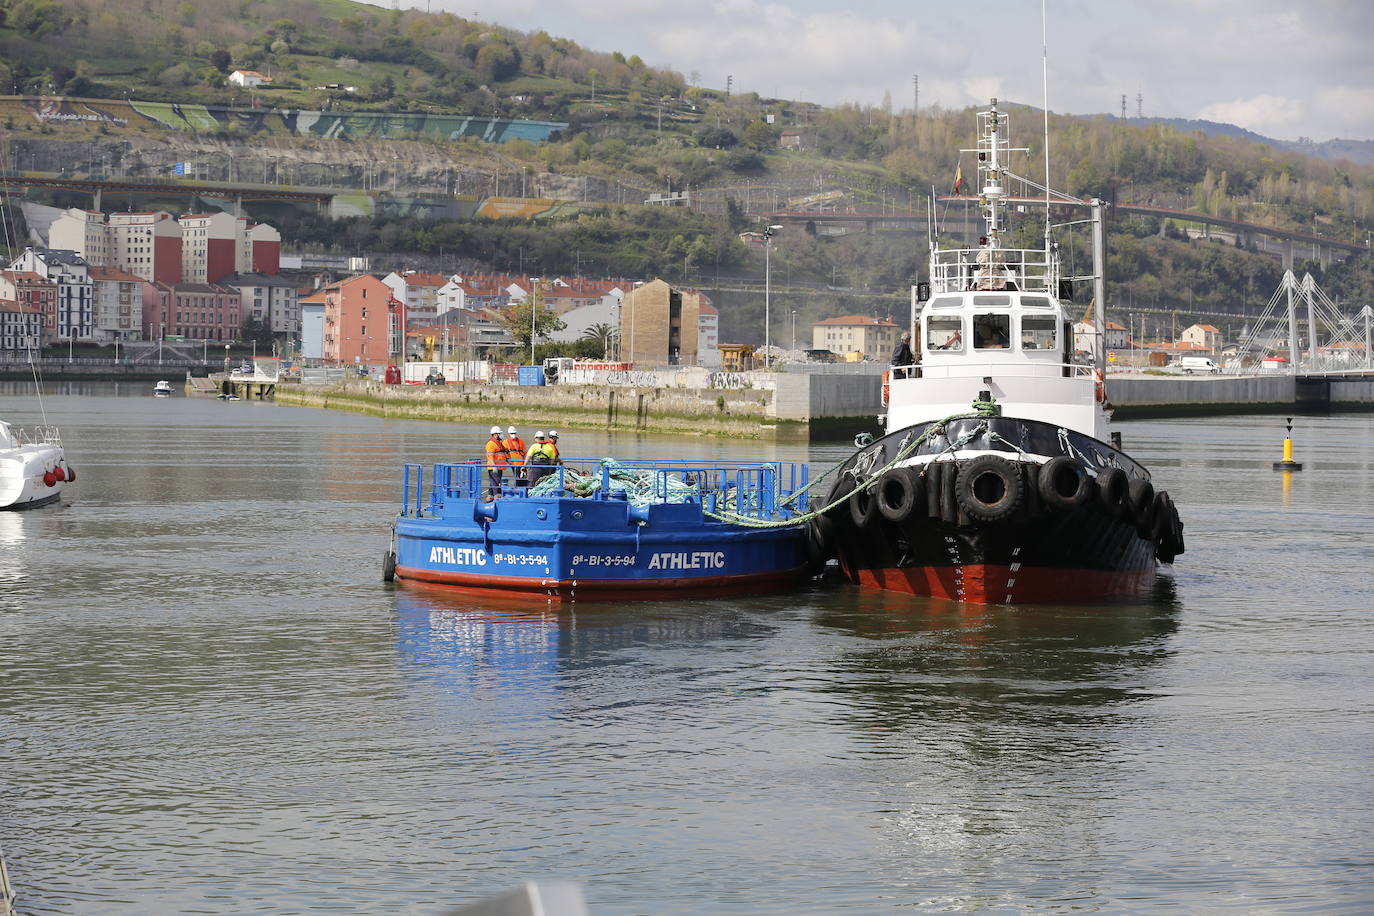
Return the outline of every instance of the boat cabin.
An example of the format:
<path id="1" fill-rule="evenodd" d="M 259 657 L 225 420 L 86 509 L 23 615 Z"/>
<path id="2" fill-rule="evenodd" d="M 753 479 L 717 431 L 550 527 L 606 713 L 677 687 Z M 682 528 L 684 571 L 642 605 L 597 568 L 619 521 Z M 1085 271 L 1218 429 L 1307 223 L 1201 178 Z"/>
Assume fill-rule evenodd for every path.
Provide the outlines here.
<path id="1" fill-rule="evenodd" d="M 984 374 L 987 367 L 1008 367 L 1014 364 L 1034 374 L 1063 375 L 1065 345 L 1070 338 L 1061 307 L 1056 300 L 1047 295 L 1010 291 L 974 292 L 937 295 L 927 303 L 920 317 L 920 333 L 923 373 L 927 375 Z"/>
<path id="2" fill-rule="evenodd" d="M 913 325 L 919 345 L 917 365 L 891 368 L 886 428 L 891 431 L 968 411 L 972 402 L 990 395 L 1008 414 L 1046 421 L 1089 432 L 1105 430 L 1106 420 L 1091 367 L 1073 362 L 1071 324 L 1060 301 L 1047 292 L 1018 290 L 1014 281 L 997 290 L 972 289 L 937 293 L 924 304 Z"/>

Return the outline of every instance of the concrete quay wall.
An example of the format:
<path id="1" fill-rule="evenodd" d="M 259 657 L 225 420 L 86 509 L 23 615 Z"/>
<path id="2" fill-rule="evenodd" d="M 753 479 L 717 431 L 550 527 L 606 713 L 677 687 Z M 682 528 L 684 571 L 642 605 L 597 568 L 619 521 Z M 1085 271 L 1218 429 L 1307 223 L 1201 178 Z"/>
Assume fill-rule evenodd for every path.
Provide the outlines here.
<path id="1" fill-rule="evenodd" d="M 477 384 L 434 386 L 387 386 L 371 380 L 351 380 L 340 386 L 277 385 L 276 400 L 282 404 L 350 410 L 382 417 L 521 426 L 531 433 L 539 427 L 602 428 L 755 438 L 774 438 L 784 426 L 797 435 L 805 435 L 805 426 L 769 417 L 773 393 L 754 389 L 733 390 L 646 388 L 569 385 L 539 386 L 508 386 Z"/>
<path id="2" fill-rule="evenodd" d="M 1296 380 L 1290 376 L 1256 376 L 1252 377 L 1210 376 L 1167 377 L 1145 375 L 1128 377 L 1108 376 L 1107 385 L 1108 398 L 1116 408 L 1116 417 L 1123 418 L 1138 416 L 1189 413 L 1219 413 L 1272 410 L 1291 408 L 1297 405 Z"/>

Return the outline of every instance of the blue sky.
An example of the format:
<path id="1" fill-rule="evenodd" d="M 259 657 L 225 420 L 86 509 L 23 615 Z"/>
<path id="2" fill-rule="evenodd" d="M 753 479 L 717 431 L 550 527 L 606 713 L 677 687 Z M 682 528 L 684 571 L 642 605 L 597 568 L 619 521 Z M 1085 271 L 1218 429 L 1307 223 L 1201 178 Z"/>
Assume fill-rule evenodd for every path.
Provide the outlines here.
<path id="1" fill-rule="evenodd" d="M 526 31 L 543 29 L 593 49 L 637 54 L 652 65 L 674 69 L 708 87 L 722 87 L 730 74 L 736 90 L 836 104 L 851 102 L 879 104 L 889 92 L 895 110 L 912 105 L 912 75 L 919 74 L 921 106 L 960 107 L 997 97 L 1039 105 L 1042 97 L 1041 0 L 986 0 L 981 4 L 880 1 L 843 4 L 818 0 L 514 0 L 429 0 L 428 6 Z M 1051 110 L 1071 113 L 1120 112 L 1120 95 L 1128 95 L 1128 115 L 1135 116 L 1138 92 L 1145 116 L 1200 118 L 1234 123 L 1277 139 L 1374 139 L 1374 2 L 1364 0 L 1148 0 L 1049 0 L 1049 97 Z"/>

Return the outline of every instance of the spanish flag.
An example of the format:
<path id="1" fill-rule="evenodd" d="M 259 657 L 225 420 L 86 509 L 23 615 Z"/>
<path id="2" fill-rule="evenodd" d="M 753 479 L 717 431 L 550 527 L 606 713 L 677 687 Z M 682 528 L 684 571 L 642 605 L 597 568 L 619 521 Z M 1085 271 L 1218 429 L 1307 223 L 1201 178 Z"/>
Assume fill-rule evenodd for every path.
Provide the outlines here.
<path id="1" fill-rule="evenodd" d="M 964 185 L 964 180 L 962 172 L 962 162 L 958 161 L 956 168 L 956 174 L 952 193 L 956 195 L 960 194 Z"/>

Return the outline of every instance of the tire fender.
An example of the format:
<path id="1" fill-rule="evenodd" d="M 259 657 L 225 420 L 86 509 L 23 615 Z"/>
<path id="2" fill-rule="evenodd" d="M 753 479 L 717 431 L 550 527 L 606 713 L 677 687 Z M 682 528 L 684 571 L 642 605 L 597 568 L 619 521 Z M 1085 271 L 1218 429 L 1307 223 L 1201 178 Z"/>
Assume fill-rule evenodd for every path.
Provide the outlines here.
<path id="1" fill-rule="evenodd" d="M 893 468 L 884 474 L 878 483 L 875 490 L 876 500 L 880 514 L 889 521 L 900 523 L 925 510 L 926 497 L 923 482 L 916 471 L 910 468 Z"/>
<path id="2" fill-rule="evenodd" d="M 1090 497 L 1092 483 L 1080 465 L 1066 456 L 1061 455 L 1050 459 L 1041 466 L 1038 475 L 1038 493 L 1044 506 L 1054 511 L 1069 511 L 1082 506 Z"/>
<path id="3" fill-rule="evenodd" d="M 1017 513 L 1024 500 L 1022 478 L 1016 463 L 997 455 L 982 455 L 970 461 L 959 470 L 955 486 L 955 494 L 959 505 L 971 519 L 983 522 L 998 522 L 1007 520 Z"/>
<path id="4" fill-rule="evenodd" d="M 1116 467 L 1110 467 L 1100 470 L 1094 484 L 1099 505 L 1110 515 L 1118 519 L 1123 518 L 1130 512 L 1129 493 L 1129 483 L 1124 471 Z"/>

